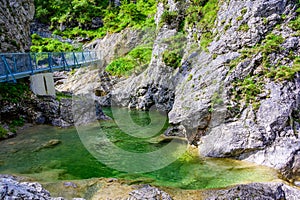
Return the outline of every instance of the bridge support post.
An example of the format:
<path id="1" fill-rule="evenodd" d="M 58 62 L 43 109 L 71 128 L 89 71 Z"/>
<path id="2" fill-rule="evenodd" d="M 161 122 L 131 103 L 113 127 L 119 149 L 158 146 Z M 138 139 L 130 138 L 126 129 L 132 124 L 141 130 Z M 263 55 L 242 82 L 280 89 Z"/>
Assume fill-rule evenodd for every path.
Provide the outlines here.
<path id="1" fill-rule="evenodd" d="M 54 82 L 53 75 L 52 73 L 40 73 L 42 74 L 37 74 L 33 75 L 30 77 L 31 85 L 31 89 L 34 94 L 39 95 L 49 95 L 54 96 L 56 95 L 55 92 Z"/>

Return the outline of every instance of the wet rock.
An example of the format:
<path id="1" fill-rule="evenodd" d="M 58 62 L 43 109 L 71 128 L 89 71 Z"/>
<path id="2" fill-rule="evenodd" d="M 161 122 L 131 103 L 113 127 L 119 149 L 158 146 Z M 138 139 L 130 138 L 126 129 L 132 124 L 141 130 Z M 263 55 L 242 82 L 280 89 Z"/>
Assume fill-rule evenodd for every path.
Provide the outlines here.
<path id="1" fill-rule="evenodd" d="M 44 147 L 42 148 L 51 148 L 61 143 L 61 141 L 56 139 L 51 139 L 53 140 L 50 140 L 42 146 Z"/>
<path id="2" fill-rule="evenodd" d="M 171 196 L 165 192 L 157 188 L 147 185 L 139 189 L 132 191 L 129 195 L 131 196 L 126 200 L 172 200 Z"/>
<path id="3" fill-rule="evenodd" d="M 177 125 L 173 126 L 172 126 L 165 131 L 164 134 L 166 136 L 173 136 L 186 137 L 186 132 L 184 126 L 180 125 L 177 126 Z"/>

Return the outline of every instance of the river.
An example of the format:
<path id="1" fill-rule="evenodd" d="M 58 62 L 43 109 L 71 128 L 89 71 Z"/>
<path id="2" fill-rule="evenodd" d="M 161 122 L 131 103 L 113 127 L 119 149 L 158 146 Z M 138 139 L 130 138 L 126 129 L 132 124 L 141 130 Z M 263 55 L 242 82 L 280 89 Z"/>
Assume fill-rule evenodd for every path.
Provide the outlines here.
<path id="1" fill-rule="evenodd" d="M 254 182 L 266 182 L 278 179 L 278 175 L 276 171 L 266 167 L 255 165 L 251 163 L 243 162 L 230 159 L 202 158 L 198 156 L 197 150 L 190 147 L 172 163 L 162 168 L 160 167 L 153 171 L 146 170 L 150 166 L 156 165 L 155 163 L 145 160 L 145 167 L 145 172 L 134 173 L 132 171 L 116 167 L 107 162 L 109 159 L 112 163 L 116 164 L 115 156 L 120 159 L 113 150 L 106 160 L 104 160 L 93 152 L 93 148 L 89 148 L 99 143 L 99 130 L 105 133 L 106 138 L 115 146 L 128 152 L 139 153 L 140 158 L 143 158 L 144 153 L 158 151 L 173 141 L 169 139 L 165 140 L 161 135 L 168 126 L 165 116 L 152 110 L 152 113 L 140 111 L 134 111 L 126 109 L 118 109 L 118 112 L 123 113 L 123 117 L 132 121 L 139 126 L 139 133 L 143 132 L 141 127 L 149 128 L 149 124 L 159 123 L 159 127 L 153 136 L 144 138 L 126 134 L 123 126 L 131 127 L 130 123 L 127 121 L 121 125 L 114 120 L 102 121 L 98 123 L 90 125 L 89 132 L 84 133 L 77 128 L 61 128 L 45 125 L 35 125 L 19 131 L 17 137 L 2 141 L 0 141 L 1 152 L 0 153 L 0 174 L 13 174 L 30 177 L 42 182 L 48 181 L 75 180 L 87 179 L 97 177 L 111 177 L 131 180 L 135 180 L 140 183 L 149 183 L 153 185 L 189 189 L 218 188 L 236 184 Z M 133 158 L 124 157 L 123 160 L 117 160 L 121 167 L 123 162 L 130 168 L 141 164 Z M 110 108 L 103 111 L 108 115 L 114 117 Z M 174 156 L 174 152 L 165 151 L 170 157 Z M 173 139 L 180 143 L 181 139 Z M 160 155 L 155 160 L 161 160 Z M 99 145 L 100 149 L 104 145 Z M 84 135 L 88 136 L 86 139 Z"/>

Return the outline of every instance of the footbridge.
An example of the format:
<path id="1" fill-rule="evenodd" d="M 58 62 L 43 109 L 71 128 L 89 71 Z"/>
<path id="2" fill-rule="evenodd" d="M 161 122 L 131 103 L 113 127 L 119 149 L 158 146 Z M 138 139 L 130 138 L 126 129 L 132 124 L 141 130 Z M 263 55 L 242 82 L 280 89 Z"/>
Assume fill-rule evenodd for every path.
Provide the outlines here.
<path id="1" fill-rule="evenodd" d="M 97 62 L 100 60 L 97 52 L 89 51 L 85 51 L 83 52 L 53 52 L 31 53 L 0 53 L 0 82 L 16 82 L 18 79 L 35 75 L 36 74 L 58 71 L 68 70 L 71 68 L 79 67 L 87 65 L 91 63 Z"/>

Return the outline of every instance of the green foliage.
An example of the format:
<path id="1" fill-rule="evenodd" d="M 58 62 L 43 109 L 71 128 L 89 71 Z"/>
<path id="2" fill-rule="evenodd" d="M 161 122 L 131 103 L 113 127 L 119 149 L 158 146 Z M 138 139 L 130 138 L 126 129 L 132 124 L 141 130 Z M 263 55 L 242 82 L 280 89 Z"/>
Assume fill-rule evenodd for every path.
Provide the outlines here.
<path id="1" fill-rule="evenodd" d="M 65 99 L 68 98 L 69 99 L 73 97 L 71 96 L 73 95 L 62 92 L 56 92 L 56 99 L 59 101 L 61 101 L 61 99 Z"/>
<path id="2" fill-rule="evenodd" d="M 239 16 L 235 19 L 238 21 L 239 21 L 243 20 L 243 16 L 241 16 L 243 15 Z"/>
<path id="3" fill-rule="evenodd" d="M 70 38 L 79 37 L 87 37 L 91 39 L 96 38 L 100 38 L 109 33 L 119 32 L 120 31 L 127 27 L 139 28 L 152 27 L 155 25 L 154 20 L 154 16 L 156 12 L 156 6 L 157 2 L 154 0 L 137 0 L 135 4 L 130 1 L 122 1 L 122 6 L 116 7 L 110 5 L 108 0 L 51 0 L 49 1 L 35 0 L 36 12 L 36 18 L 45 23 L 51 22 L 52 28 L 57 30 L 60 25 L 64 25 L 68 27 L 64 32 L 56 31 L 57 34 Z M 104 25 L 96 30 L 91 30 L 90 25 L 95 17 L 101 18 Z"/>
<path id="4" fill-rule="evenodd" d="M 152 46 L 138 46 L 128 53 L 128 57 L 132 58 L 133 59 L 137 62 L 138 65 L 149 64 L 150 60 L 151 60 L 152 52 Z"/>
<path id="5" fill-rule="evenodd" d="M 132 60 L 128 58 L 122 57 L 123 58 L 119 58 L 113 61 L 106 67 L 106 72 L 107 70 L 110 74 L 118 76 L 128 76 L 129 74 L 129 72 L 133 70 L 135 66 L 135 62 Z"/>
<path id="6" fill-rule="evenodd" d="M 284 40 L 284 38 L 280 35 L 276 35 L 270 32 L 260 44 L 258 44 L 251 48 L 247 48 L 240 50 L 241 55 L 240 57 L 236 59 L 231 61 L 229 65 L 232 70 L 238 63 L 239 63 L 245 59 L 250 58 L 260 52 L 264 55 L 263 56 L 262 64 L 264 68 L 268 68 L 269 67 L 268 64 L 269 63 L 268 56 L 270 53 L 275 52 L 280 50 L 280 46 Z"/>
<path id="7" fill-rule="evenodd" d="M 234 89 L 232 92 L 235 97 L 236 100 L 243 100 L 247 103 L 251 103 L 256 102 L 256 99 L 257 95 L 261 93 L 263 84 L 258 77 L 254 76 L 249 76 L 242 80 L 239 80 L 233 83 Z"/>
<path id="8" fill-rule="evenodd" d="M 93 17 L 101 16 L 102 10 L 109 6 L 108 0 L 50 0 L 46 1 L 42 0 L 36 0 L 34 1 L 36 9 L 35 17 L 42 22 L 47 23 L 50 21 L 53 26 L 63 23 L 63 24 L 77 26 L 83 26 L 83 23 L 91 23 Z"/>
<path id="9" fill-rule="evenodd" d="M 250 29 L 247 23 L 244 23 L 239 26 L 238 31 L 241 31 L 246 32 Z"/>
<path id="10" fill-rule="evenodd" d="M 32 40 L 31 52 L 66 52 L 75 51 L 79 51 L 82 49 L 80 48 L 76 48 L 72 45 L 68 43 L 64 43 L 59 41 L 59 40 L 51 38 L 43 38 L 36 34 L 34 34 L 31 36 Z"/>
<path id="11" fill-rule="evenodd" d="M 300 17 L 299 12 L 300 14 L 300 8 L 298 8 L 296 11 L 297 15 L 295 19 L 289 22 L 289 27 L 293 29 L 295 31 L 299 31 L 300 29 Z M 300 4 L 299 2 L 298 5 L 299 6 L 300 6 L 299 4 Z"/>
<path id="12" fill-rule="evenodd" d="M 278 51 L 280 46 L 284 41 L 284 39 L 281 35 L 269 34 L 269 36 L 268 34 L 263 42 L 263 45 L 261 46 L 260 51 L 265 54 L 269 54 L 274 51 Z"/>
<path id="13" fill-rule="evenodd" d="M 224 31 L 226 31 L 231 27 L 231 23 L 227 24 L 224 26 Z"/>
<path id="14" fill-rule="evenodd" d="M 16 133 L 16 127 L 20 127 L 24 125 L 25 121 L 23 118 L 24 117 L 20 117 L 16 119 L 13 119 L 9 124 L 9 131 L 14 132 L 12 133 Z"/>
<path id="15" fill-rule="evenodd" d="M 114 60 L 106 67 L 106 71 L 107 71 L 111 74 L 117 76 L 128 76 L 134 72 L 136 73 L 140 71 L 146 67 L 150 63 L 152 52 L 152 46 L 146 45 L 137 47 L 132 50 L 125 56 Z"/>
<path id="16" fill-rule="evenodd" d="M 177 68 L 180 66 L 184 51 L 184 47 L 186 38 L 184 34 L 185 33 L 178 33 L 178 34 L 172 37 L 165 39 L 166 40 L 162 41 L 168 45 L 168 48 L 163 52 L 162 57 L 163 61 L 166 65 L 170 67 Z"/>
<path id="17" fill-rule="evenodd" d="M 246 7 L 241 10 L 241 14 L 244 15 L 247 13 L 247 8 Z"/>
<path id="18" fill-rule="evenodd" d="M 290 68 L 285 66 L 278 66 L 280 67 L 273 66 L 271 69 L 268 55 L 273 52 L 278 52 L 280 49 L 280 45 L 284 42 L 284 38 L 280 35 L 276 35 L 270 32 L 260 44 L 258 44 L 251 48 L 246 48 L 240 51 L 241 56 L 235 60 L 232 60 L 229 66 L 232 70 L 239 63 L 243 62 L 243 60 L 250 58 L 256 55 L 260 52 L 262 53 L 262 59 L 261 64 L 263 71 L 259 74 L 254 76 L 249 75 L 244 79 L 233 82 L 233 88 L 232 90 L 233 100 L 237 102 L 243 101 L 247 104 L 251 103 L 254 110 L 259 108 L 260 102 L 257 96 L 262 92 L 265 77 L 266 78 L 273 78 L 276 80 L 291 80 L 294 76 L 294 74 L 300 70 L 300 65 L 296 64 L 299 62 L 295 58 L 294 65 L 295 67 Z"/>
<path id="19" fill-rule="evenodd" d="M 182 58 L 182 54 L 181 56 L 180 50 L 176 49 L 175 50 L 171 50 L 171 51 L 168 50 L 164 51 L 162 57 L 163 55 L 163 61 L 166 65 L 174 68 L 178 68 L 180 65 Z"/>
<path id="20" fill-rule="evenodd" d="M 29 86 L 24 83 L 19 82 L 15 84 L 9 83 L 0 83 L 0 102 L 9 102 L 16 103 L 20 102 L 26 98 L 30 92 L 29 90 Z"/>
<path id="21" fill-rule="evenodd" d="M 195 25 L 202 33 L 200 41 L 200 45 L 203 49 L 207 51 L 207 46 L 212 42 L 213 38 L 213 36 L 212 31 L 215 25 L 215 21 L 217 17 L 217 13 L 219 9 L 218 2 L 218 0 L 193 0 L 191 6 L 186 10 L 187 15 L 186 20 L 186 26 L 191 26 Z"/>
<path id="22" fill-rule="evenodd" d="M 0 139 L 5 138 L 6 134 L 7 136 L 8 131 L 5 129 L 0 125 Z"/>
<path id="23" fill-rule="evenodd" d="M 266 73 L 266 77 L 274 79 L 279 81 L 288 80 L 288 81 L 292 80 L 295 76 L 296 73 L 300 72 L 300 57 L 296 57 L 292 66 L 293 67 L 285 66 L 280 66 L 276 68 L 273 67 L 269 69 L 270 70 Z"/>
<path id="24" fill-rule="evenodd" d="M 19 119 L 14 119 L 10 124 L 10 128 L 18 127 L 23 126 L 25 121 L 24 120 L 22 117 L 17 118 Z"/>

